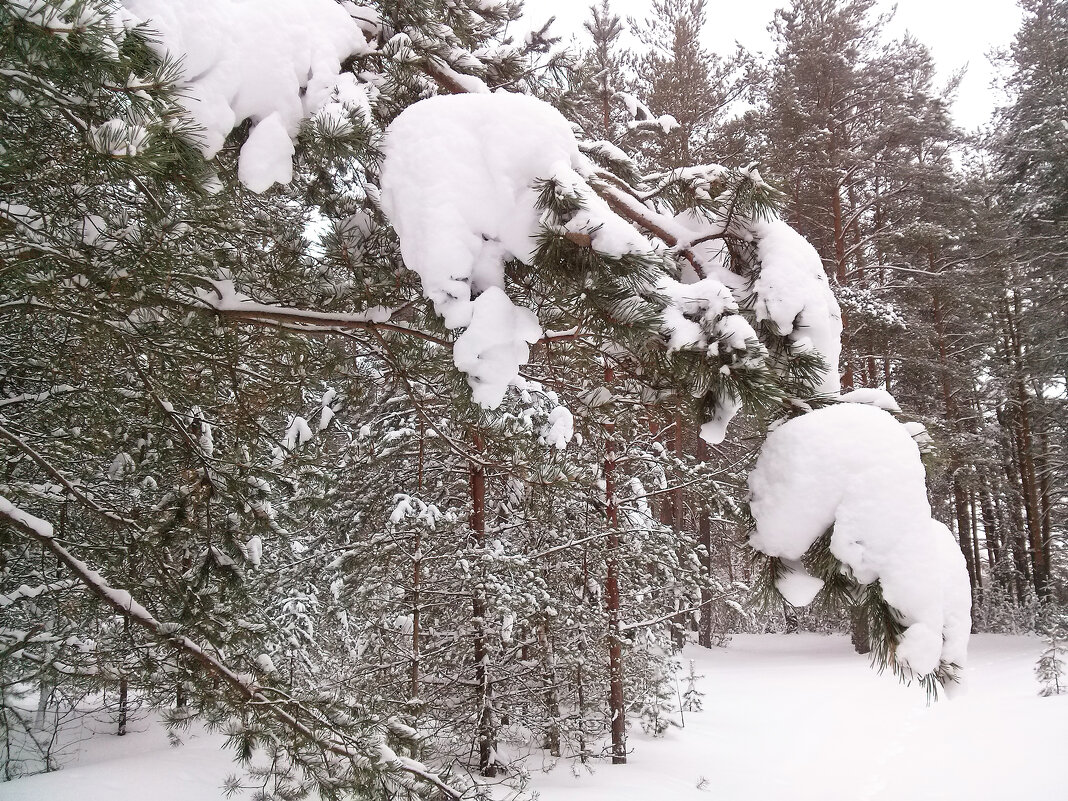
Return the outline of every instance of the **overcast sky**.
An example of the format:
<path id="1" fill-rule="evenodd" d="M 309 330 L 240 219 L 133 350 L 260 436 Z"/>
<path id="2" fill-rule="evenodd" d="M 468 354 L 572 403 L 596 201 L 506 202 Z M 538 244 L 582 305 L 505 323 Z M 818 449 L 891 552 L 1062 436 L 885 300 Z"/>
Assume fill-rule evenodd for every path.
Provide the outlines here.
<path id="1" fill-rule="evenodd" d="M 967 74 L 958 93 L 954 112 L 957 123 L 970 129 L 986 121 L 998 100 L 990 86 L 994 74 L 986 54 L 993 48 L 1003 48 L 1011 42 L 1021 20 L 1021 14 L 1014 0 L 899 0 L 897 14 L 889 29 L 890 36 L 896 37 L 908 31 L 930 48 L 939 67 L 943 80 L 955 70 L 967 65 Z M 755 52 L 771 50 L 767 28 L 776 8 L 786 5 L 786 0 L 708 0 L 709 22 L 704 33 L 705 44 L 714 52 L 729 52 L 736 40 Z M 582 26 L 592 0 L 524 0 L 528 18 L 542 22 L 554 14 L 558 19 L 553 29 L 567 39 L 573 33 L 585 36 Z M 644 17 L 650 6 L 650 0 L 612 0 L 613 11 L 622 17 Z M 880 7 L 891 8 L 891 2 L 881 2 Z"/>

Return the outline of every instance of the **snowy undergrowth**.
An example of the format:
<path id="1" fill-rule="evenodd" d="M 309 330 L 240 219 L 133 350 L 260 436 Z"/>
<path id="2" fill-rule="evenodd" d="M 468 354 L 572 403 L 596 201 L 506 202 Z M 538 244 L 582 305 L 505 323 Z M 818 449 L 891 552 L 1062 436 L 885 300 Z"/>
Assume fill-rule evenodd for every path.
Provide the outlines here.
<path id="1" fill-rule="evenodd" d="M 1003 801 L 1007 798 L 1062 798 L 1064 781 L 1056 770 L 1032 768 L 1059 764 L 1064 741 L 1068 741 L 1068 696 L 1040 698 L 1032 667 L 1043 645 L 1037 637 L 977 635 L 973 642 L 968 693 L 949 704 L 926 705 L 924 698 L 887 675 L 874 674 L 856 657 L 845 636 L 799 635 L 735 635 L 727 648 L 708 651 L 690 646 L 683 654 L 679 688 L 685 692 L 687 664 L 693 659 L 704 711 L 685 711 L 683 728 L 669 727 L 664 737 L 653 738 L 632 725 L 628 766 L 613 766 L 598 758 L 587 767 L 536 752 L 522 763 L 530 778 L 525 797 L 551 801 L 643 801 L 669 798 L 675 801 L 786 799 L 793 801 Z M 121 739 L 104 729 L 80 744 L 81 751 L 66 769 L 1 784 L 4 801 L 220 801 L 225 777 L 234 771 L 231 752 L 222 748 L 224 737 L 189 730 L 181 747 L 172 748 L 162 727 L 141 720 Z M 977 769 L 974 755 L 988 753 L 993 742 L 998 756 Z M 515 798 L 515 793 L 500 785 L 491 791 L 497 799 Z"/>

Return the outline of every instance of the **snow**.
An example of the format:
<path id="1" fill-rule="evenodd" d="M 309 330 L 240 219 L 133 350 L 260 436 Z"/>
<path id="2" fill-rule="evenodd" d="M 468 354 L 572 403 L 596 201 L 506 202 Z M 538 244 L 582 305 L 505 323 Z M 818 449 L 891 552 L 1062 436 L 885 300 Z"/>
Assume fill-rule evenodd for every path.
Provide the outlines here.
<path id="1" fill-rule="evenodd" d="M 840 400 L 844 402 L 866 404 L 890 412 L 900 412 L 901 410 L 895 398 L 885 390 L 874 388 L 859 388 L 840 395 Z"/>
<path id="2" fill-rule="evenodd" d="M 284 437 L 282 443 L 287 450 L 291 451 L 300 445 L 309 441 L 313 438 L 313 434 L 307 420 L 299 415 L 294 415 L 291 420 Z"/>
<path id="3" fill-rule="evenodd" d="M 724 223 L 687 210 L 675 217 L 656 216 L 656 223 L 678 241 L 673 249 L 689 251 L 701 275 L 690 275 L 690 280 L 718 280 L 729 290 L 740 307 L 752 309 L 757 321 L 766 323 L 774 333 L 786 338 L 793 354 L 818 352 L 828 368 L 814 389 L 818 393 L 832 398 L 840 393 L 839 366 L 842 327 L 841 310 L 828 281 L 819 255 L 809 242 L 778 217 L 733 221 L 734 234 L 753 244 L 758 265 L 755 281 L 732 271 L 728 265 L 728 253 L 719 237 L 724 231 Z M 724 168 L 714 165 L 672 171 L 669 177 L 686 180 L 707 194 L 712 185 L 723 178 Z M 755 183 L 760 181 L 759 175 L 750 169 L 749 176 Z M 617 193 L 620 202 L 629 202 L 625 193 Z"/>
<path id="4" fill-rule="evenodd" d="M 808 241 L 779 218 L 755 222 L 753 229 L 761 269 L 752 290 L 756 297 L 754 309 L 758 321 L 766 321 L 773 325 L 777 333 L 788 338 L 796 352 L 817 351 L 830 368 L 817 388 L 823 395 L 837 395 L 840 390 L 838 370 L 841 347 L 842 320 L 840 308 L 829 286 L 820 256 Z"/>
<path id="5" fill-rule="evenodd" d="M 701 439 L 712 445 L 717 445 L 725 439 L 727 426 L 742 407 L 741 400 L 732 394 L 728 394 L 727 398 L 722 398 L 713 413 L 711 419 L 702 424 L 699 431 Z"/>
<path id="6" fill-rule="evenodd" d="M 7 517 L 15 522 L 32 530 L 41 538 L 52 538 L 54 534 L 53 526 L 48 522 L 30 514 L 16 506 L 5 497 L 0 496 L 0 514 Z"/>
<path id="7" fill-rule="evenodd" d="M 253 535 L 245 544 L 245 552 L 248 562 L 254 567 L 259 567 L 262 561 L 263 545 L 262 538 L 258 535 Z"/>
<path id="8" fill-rule="evenodd" d="M 734 635 L 728 647 L 710 650 L 690 646 L 681 654 L 684 666 L 692 659 L 705 711 L 685 713 L 685 728 L 670 727 L 665 737 L 652 738 L 633 725 L 628 736 L 628 765 L 615 767 L 599 759 L 573 771 L 569 760 L 554 760 L 537 751 L 524 762 L 531 779 L 528 789 L 543 801 L 685 801 L 779 799 L 794 801 L 985 801 L 1064 797 L 1064 777 L 1057 769 L 1068 734 L 1068 695 L 1041 699 L 1032 669 L 1043 647 L 1039 638 L 998 635 L 975 635 L 971 650 L 969 694 L 950 701 L 928 705 L 921 691 L 869 670 L 842 635 Z M 185 744 L 172 748 L 161 725 L 142 719 L 133 721 L 126 737 L 113 736 L 113 721 L 76 721 L 67 741 L 76 741 L 72 763 L 61 771 L 22 778 L 0 785 L 0 797 L 12 801 L 219 801 L 226 775 L 239 772 L 223 733 L 205 734 L 195 723 L 180 735 Z M 494 799 L 511 797 L 504 787 L 490 788 Z M 678 682 L 686 689 L 685 667 Z"/>
<path id="9" fill-rule="evenodd" d="M 548 446 L 563 450 L 572 439 L 574 435 L 574 419 L 572 414 L 566 407 L 557 406 L 549 413 L 547 422 L 541 440 Z"/>
<path id="10" fill-rule="evenodd" d="M 361 312 L 351 313 L 320 312 L 287 306 L 259 303 L 236 289 L 233 281 L 229 279 L 210 280 L 211 289 L 200 289 L 197 293 L 198 300 L 205 305 L 222 313 L 231 312 L 252 317 L 263 315 L 268 318 L 281 315 L 290 319 L 297 318 L 306 326 L 348 324 L 378 323 L 388 321 L 393 313 L 391 309 L 381 306 L 371 307 Z"/>
<path id="11" fill-rule="evenodd" d="M 269 675 L 276 672 L 276 667 L 270 655 L 266 653 L 261 653 L 256 657 L 255 662 L 258 669 L 264 674 Z"/>
<path id="12" fill-rule="evenodd" d="M 520 366 L 526 363 L 529 356 L 529 344 L 538 341 L 542 332 L 534 312 L 521 306 L 514 305 L 502 289 L 492 285 L 471 303 L 472 316 L 468 327 L 456 340 L 453 347 L 453 358 L 456 368 L 466 373 L 474 401 L 487 408 L 495 408 L 500 405 L 509 386 L 518 378 Z"/>
<path id="13" fill-rule="evenodd" d="M 885 601 L 901 614 L 905 629 L 895 655 L 902 666 L 921 676 L 933 672 L 941 662 L 964 666 L 970 625 L 970 592 L 963 557 L 951 534 L 943 525 L 932 520 L 926 492 L 924 468 L 915 442 L 905 428 L 886 412 L 866 405 L 844 404 L 818 409 L 782 424 L 769 434 L 749 479 L 751 506 L 756 526 L 749 543 L 764 554 L 794 561 L 795 573 L 804 571 L 799 561 L 813 543 L 833 525 L 830 550 L 863 585 L 879 580 Z"/>
<path id="14" fill-rule="evenodd" d="M 252 129 L 240 152 L 238 174 L 239 180 L 254 192 L 263 193 L 275 183 L 288 184 L 292 179 L 292 160 L 295 150 L 290 137 L 278 112 L 273 112 Z"/>
<path id="15" fill-rule="evenodd" d="M 325 391 L 321 401 L 321 409 L 319 425 L 319 432 L 327 429 L 330 423 L 335 418 L 335 412 L 333 408 L 333 404 L 337 397 L 337 393 L 335 389 L 330 388 Z"/>
<path id="16" fill-rule="evenodd" d="M 542 333 L 535 315 L 509 298 L 505 278 L 506 261 L 532 262 L 539 234 L 546 228 L 589 236 L 590 247 L 606 257 L 657 253 L 656 247 L 612 208 L 633 209 L 635 219 L 653 220 L 668 246 L 681 247 L 710 233 L 692 219 L 673 219 L 600 181 L 597 189 L 611 199 L 613 207 L 588 184 L 597 171 L 579 149 L 571 125 L 552 107 L 536 98 L 510 93 L 475 93 L 427 98 L 405 109 L 387 129 L 381 178 L 381 206 L 398 234 L 405 265 L 419 275 L 423 294 L 449 329 L 465 329 L 454 346 L 454 365 L 467 375 L 476 402 L 490 409 L 500 404 L 510 385 L 519 384 L 519 370 Z M 665 275 L 652 286 L 666 301 L 662 329 L 669 351 L 695 350 L 725 361 L 728 369 L 747 366 L 749 344 L 758 342 L 756 331 L 738 313 L 741 298 L 780 335 L 788 338 L 795 352 L 819 351 L 830 367 L 816 390 L 829 396 L 838 394 L 841 315 L 816 252 L 803 238 L 778 219 L 741 222 L 756 249 L 761 267 L 752 287 L 739 275 L 687 275 L 685 284 Z M 728 390 L 701 431 L 704 438 L 718 444 L 741 404 Z M 537 208 L 542 181 L 550 181 L 557 194 L 575 208 L 562 221 Z M 638 120 L 648 122 L 648 110 L 623 93 L 619 97 Z M 710 182 L 723 176 L 722 166 L 693 168 L 694 175 Z"/>
<path id="17" fill-rule="evenodd" d="M 170 745 L 165 727 L 157 721 L 135 715 L 124 737 L 115 737 L 113 721 L 101 714 L 74 721 L 65 731 L 62 740 L 70 741 L 61 751 L 74 752 L 73 763 L 57 772 L 29 776 L 0 785 L 0 796 L 9 801 L 140 801 L 147 798 L 157 801 L 216 801 L 224 797 L 222 787 L 228 775 L 238 772 L 230 751 L 224 749 L 225 735 L 207 734 L 195 723 L 179 735 L 184 744 L 176 748 Z"/>
<path id="18" fill-rule="evenodd" d="M 731 291 L 722 283 L 714 278 L 705 278 L 693 283 L 681 283 L 665 277 L 657 287 L 658 292 L 666 298 L 669 304 L 664 315 L 664 328 L 668 336 L 668 352 L 684 349 L 707 350 L 710 342 L 716 339 L 715 323 L 725 314 L 737 312 L 737 304 Z M 755 341 L 756 333 L 739 316 L 740 320 L 751 333 L 741 329 L 742 336 L 751 336 Z M 744 341 L 740 349 L 745 350 Z"/>
<path id="19" fill-rule="evenodd" d="M 925 425 L 919 422 L 913 421 L 909 421 L 902 424 L 905 429 L 917 444 L 922 454 L 932 449 L 934 441 L 927 430 Z"/>
<path id="20" fill-rule="evenodd" d="M 578 162 L 580 157 L 569 125 L 552 107 L 526 96 L 470 94 L 429 98 L 407 108 L 387 129 L 381 181 L 383 208 L 400 237 L 402 254 L 407 267 L 419 274 L 424 293 L 449 328 L 465 327 L 472 321 L 472 297 L 492 287 L 504 289 L 504 259 L 515 258 L 528 263 L 532 260 L 540 213 L 536 207 L 537 194 L 531 183 Z"/>
<path id="21" fill-rule="evenodd" d="M 776 588 L 786 601 L 793 606 L 798 607 L 806 606 L 812 602 L 823 585 L 823 581 L 807 573 L 800 561 L 794 560 L 784 560 L 784 564 L 787 570 L 776 582 Z"/>
<path id="22" fill-rule="evenodd" d="M 381 181 L 383 209 L 399 235 L 405 265 L 419 275 L 423 291 L 448 328 L 467 328 L 455 345 L 454 362 L 467 375 L 477 402 L 490 408 L 498 405 L 529 354 L 528 344 L 540 339 L 541 330 L 533 313 L 511 302 L 505 291 L 504 263 L 509 259 L 531 263 L 542 221 L 535 181 L 554 178 L 561 190 L 580 197 L 584 205 L 565 226 L 567 230 L 588 233 L 596 250 L 615 257 L 633 251 L 650 252 L 651 244 L 630 225 L 615 215 L 582 179 L 590 164 L 579 152 L 570 124 L 551 106 L 534 98 L 511 93 L 435 96 L 408 107 L 387 129 Z"/>
<path id="23" fill-rule="evenodd" d="M 1068 735 L 1068 696 L 1040 699 L 1031 670 L 1042 646 L 1037 638 L 977 634 L 972 650 L 969 694 L 950 701 L 927 705 L 922 690 L 898 684 L 891 675 L 871 672 L 842 636 L 796 635 L 735 635 L 726 649 L 686 648 L 678 686 L 685 691 L 687 662 L 694 659 L 704 712 L 685 712 L 685 728 L 671 727 L 665 737 L 653 739 L 633 725 L 627 738 L 630 751 L 626 767 L 591 761 L 590 769 L 534 758 L 527 762 L 532 773 L 529 791 L 543 801 L 711 801 L 990 801 L 1065 797 L 1063 774 L 1056 769 L 1034 770 L 1034 765 L 1060 765 Z"/>
<path id="24" fill-rule="evenodd" d="M 121 157 L 130 157 L 135 156 L 146 148 L 148 140 L 148 131 L 144 126 L 115 118 L 90 129 L 89 142 L 92 148 L 101 153 Z"/>
<path id="25" fill-rule="evenodd" d="M 664 134 L 668 134 L 676 128 L 680 127 L 676 119 L 671 114 L 666 114 L 655 117 L 644 103 L 637 99 L 634 95 L 618 90 L 612 97 L 621 101 L 625 107 L 630 118 L 628 122 L 628 128 L 656 127 Z"/>
<path id="26" fill-rule="evenodd" d="M 293 142 L 301 122 L 335 97 L 341 63 L 350 56 L 371 52 L 363 31 L 353 16 L 334 0 L 183 0 L 122 0 L 128 11 L 160 35 L 159 51 L 182 61 L 185 77 L 181 102 L 201 130 L 201 149 L 206 158 L 215 157 L 233 128 L 249 118 L 254 124 L 240 156 L 239 177 L 252 191 L 262 192 L 276 182 L 286 183 L 290 180 Z"/>

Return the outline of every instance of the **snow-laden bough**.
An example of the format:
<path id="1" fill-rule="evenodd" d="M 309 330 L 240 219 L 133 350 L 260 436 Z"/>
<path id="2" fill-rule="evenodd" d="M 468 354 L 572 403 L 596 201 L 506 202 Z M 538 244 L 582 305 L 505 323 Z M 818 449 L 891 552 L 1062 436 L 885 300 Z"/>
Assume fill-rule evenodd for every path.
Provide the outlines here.
<path id="1" fill-rule="evenodd" d="M 801 560 L 829 529 L 831 553 L 859 586 L 879 582 L 883 599 L 895 612 L 904 629 L 893 648 L 893 661 L 908 675 L 923 677 L 939 672 L 950 680 L 946 686 L 959 682 L 966 657 L 970 625 L 971 590 L 962 553 L 947 527 L 932 519 L 925 486 L 925 472 L 916 444 L 907 429 L 886 412 L 868 405 L 845 403 L 820 409 L 787 421 L 770 433 L 749 479 L 752 513 L 756 524 L 749 543 L 761 553 L 783 560 L 787 571 L 778 579 L 777 588 L 790 604 L 807 605 L 822 587 L 822 581 L 807 572 Z"/>
<path id="2" fill-rule="evenodd" d="M 529 356 L 529 345 L 541 338 L 540 322 L 531 310 L 511 299 L 504 269 L 509 259 L 533 265 L 539 238 L 546 230 L 587 237 L 591 248 L 606 259 L 631 254 L 668 260 L 668 247 L 707 236 L 707 226 L 695 232 L 629 194 L 605 187 L 594 166 L 580 150 L 570 124 L 550 105 L 527 96 L 501 92 L 433 97 L 412 105 L 387 129 L 381 178 L 381 205 L 399 236 L 404 264 L 419 275 L 422 291 L 448 328 L 462 329 L 454 345 L 454 364 L 466 374 L 476 402 L 489 409 L 499 405 Z M 796 353 L 818 351 L 829 368 L 816 390 L 836 394 L 841 318 L 815 250 L 783 222 L 773 218 L 748 220 L 745 236 L 753 242 L 761 267 L 754 287 L 739 276 L 686 273 L 680 282 L 666 270 L 651 289 L 664 303 L 660 332 L 667 352 L 686 350 L 701 353 L 718 366 L 720 357 L 729 359 L 728 370 L 765 368 L 765 355 L 755 330 L 739 312 L 743 306 L 754 308 L 754 317 L 788 340 Z M 718 444 L 741 405 L 736 393 L 722 392 L 700 432 L 707 441 Z M 578 203 L 575 211 L 562 221 L 540 205 L 540 185 L 547 180 Z M 630 220 L 652 221 L 663 242 L 652 243 Z M 720 175 L 724 168 L 709 167 L 701 174 Z M 621 208 L 635 212 L 627 219 L 616 212 Z"/>

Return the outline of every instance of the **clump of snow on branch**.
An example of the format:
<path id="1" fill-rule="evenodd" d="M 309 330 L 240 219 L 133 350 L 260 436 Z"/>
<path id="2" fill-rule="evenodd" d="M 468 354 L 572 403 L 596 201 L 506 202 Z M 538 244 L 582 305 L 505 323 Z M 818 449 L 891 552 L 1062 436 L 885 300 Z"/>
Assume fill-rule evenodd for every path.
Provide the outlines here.
<path id="1" fill-rule="evenodd" d="M 760 269 L 752 290 L 757 299 L 754 308 L 757 320 L 771 324 L 776 333 L 789 339 L 795 352 L 802 353 L 816 350 L 829 367 L 816 390 L 829 395 L 837 395 L 840 390 L 838 367 L 841 349 L 842 322 L 840 308 L 829 286 L 819 254 L 807 240 L 779 218 L 755 222 L 753 228 Z"/>
<path id="2" fill-rule="evenodd" d="M 532 263 L 542 220 L 535 180 L 553 178 L 562 189 L 581 197 L 584 206 L 567 225 L 568 230 L 588 232 L 597 251 L 618 256 L 635 250 L 650 251 L 652 246 L 632 226 L 614 215 L 586 183 L 580 172 L 589 170 L 567 121 L 549 105 L 524 95 L 502 93 L 444 96 L 427 99 L 406 109 L 388 128 L 381 180 L 383 208 L 400 237 L 405 264 L 420 276 L 423 292 L 449 328 L 467 328 L 454 345 L 455 366 L 467 374 L 476 401 L 486 407 L 497 407 L 528 355 L 528 345 L 542 336 L 535 314 L 512 303 L 505 292 L 504 264 L 509 259 Z"/>
<path id="3" fill-rule="evenodd" d="M 549 414 L 544 428 L 541 435 L 541 442 L 562 451 L 574 437 L 574 418 L 571 412 L 564 406 L 556 406 Z"/>
<path id="4" fill-rule="evenodd" d="M 614 93 L 613 98 L 618 100 L 624 105 L 630 118 L 627 124 L 629 129 L 633 130 L 638 129 L 657 130 L 665 134 L 669 133 L 680 126 L 675 117 L 669 114 L 654 116 L 647 106 L 631 94 L 621 91 Z"/>
<path id="5" fill-rule="evenodd" d="M 540 235 L 546 230 L 589 237 L 589 247 L 606 258 L 665 255 L 665 272 L 648 290 L 664 300 L 661 330 L 669 351 L 697 350 L 729 370 L 763 368 L 766 355 L 753 328 L 738 312 L 743 305 L 755 309 L 755 317 L 789 340 L 795 353 L 818 350 L 831 368 L 817 390 L 836 395 L 841 317 L 818 256 L 808 243 L 779 219 L 703 220 L 707 230 L 695 231 L 626 193 L 605 186 L 592 162 L 580 151 L 571 125 L 550 105 L 529 96 L 501 92 L 433 97 L 409 107 L 388 127 L 381 178 L 381 205 L 399 236 L 405 265 L 419 275 L 423 293 L 449 328 L 464 329 L 454 346 L 454 363 L 468 377 L 475 401 L 488 408 L 499 405 L 511 384 L 520 384 L 518 373 L 542 332 L 533 313 L 509 299 L 504 268 L 509 259 L 532 264 Z M 650 219 L 679 243 L 698 240 L 718 224 L 717 235 L 729 224 L 745 229 L 739 235 L 752 242 L 761 263 L 754 281 L 730 272 L 720 257 L 720 274 L 684 274 L 682 283 L 667 273 L 668 242 L 653 244 L 613 208 L 633 207 L 635 219 Z M 741 407 L 740 399 L 728 390 L 719 399 L 701 434 L 713 444 L 723 440 L 727 425 Z M 728 173 L 720 166 L 672 172 L 668 180 L 701 180 L 711 194 Z M 574 209 L 564 220 L 538 206 L 546 181 Z M 648 110 L 635 106 L 634 114 L 648 115 Z M 607 191 L 614 207 L 600 196 Z"/>
<path id="6" fill-rule="evenodd" d="M 598 231 L 590 230 L 595 250 L 616 255 L 637 250 L 650 251 L 652 246 L 631 226 L 613 214 L 586 184 L 581 174 L 589 170 L 589 162 L 580 154 L 570 124 L 548 104 L 521 94 L 502 93 L 443 96 L 426 99 L 406 109 L 388 128 L 381 180 L 383 207 L 399 235 L 405 264 L 420 275 L 424 292 L 451 329 L 470 324 L 473 297 L 491 287 L 504 288 L 504 263 L 508 258 L 531 263 L 542 216 L 534 183 L 538 179 L 555 179 L 562 187 L 579 195 L 588 206 L 569 223 L 568 230 L 580 231 L 602 225 Z"/>
<path id="7" fill-rule="evenodd" d="M 674 351 L 688 348 L 705 349 L 718 339 L 720 332 L 716 326 L 724 314 L 738 312 L 737 303 L 729 288 L 714 278 L 707 278 L 689 284 L 679 283 L 665 277 L 656 289 L 672 303 L 665 311 L 664 327 L 668 335 L 668 349 Z M 756 335 L 746 323 L 751 338 L 756 340 Z M 746 349 L 743 342 L 741 350 Z M 742 330 L 743 337 L 747 334 Z"/>
<path id="8" fill-rule="evenodd" d="M 879 408 L 889 412 L 901 412 L 899 405 L 890 392 L 876 388 L 860 388 L 844 393 L 840 396 L 840 400 L 844 402 L 864 404 Z"/>
<path id="9" fill-rule="evenodd" d="M 765 323 L 776 334 L 786 338 L 794 355 L 816 351 L 828 367 L 815 389 L 818 393 L 834 397 L 840 392 L 839 367 L 842 327 L 841 310 L 827 279 L 820 256 L 809 242 L 778 217 L 773 216 L 767 219 L 733 221 L 735 232 L 754 245 L 758 267 L 754 281 L 731 271 L 727 265 L 727 251 L 721 242 L 711 239 L 692 248 L 704 275 L 716 278 L 728 286 L 740 305 L 752 308 L 757 321 Z M 717 219 L 709 220 L 692 212 L 686 212 L 673 220 L 684 229 L 681 239 L 695 241 L 723 233 L 723 222 Z M 718 176 L 713 169 L 704 180 L 715 181 Z"/>
<path id="10" fill-rule="evenodd" d="M 301 122 L 330 102 L 338 102 L 338 96 L 360 105 L 350 76 L 338 79 L 342 61 L 371 49 L 357 20 L 334 0 L 259 0 L 250 3 L 237 0 L 122 0 L 129 12 L 160 35 L 160 50 L 182 60 L 185 77 L 181 102 L 201 129 L 201 150 L 207 158 L 215 157 L 231 130 L 248 118 L 254 124 L 240 155 L 239 179 L 253 191 L 262 192 L 276 182 L 286 184 L 292 179 L 293 142 Z"/>
<path id="11" fill-rule="evenodd" d="M 813 544 L 833 525 L 830 551 L 861 585 L 879 580 L 884 600 L 898 613 L 905 630 L 895 650 L 899 666 L 921 676 L 951 665 L 964 666 L 970 627 L 970 589 L 962 554 L 948 529 L 932 519 L 925 486 L 925 472 L 915 443 L 907 430 L 885 411 L 861 404 L 842 404 L 816 410 L 782 424 L 769 435 L 749 480 L 752 513 L 757 524 L 749 542 L 759 551 L 783 559 L 790 571 L 777 588 L 793 604 L 809 603 L 819 589 L 819 580 L 806 574 L 800 561 Z"/>
<path id="12" fill-rule="evenodd" d="M 512 303 L 503 290 L 492 285 L 471 303 L 471 317 L 469 325 L 454 343 L 453 356 L 455 366 L 467 375 L 474 401 L 489 409 L 499 406 L 510 384 L 517 378 L 519 366 L 526 363 L 529 356 L 529 344 L 537 341 L 542 333 L 535 314 L 530 310 Z"/>

